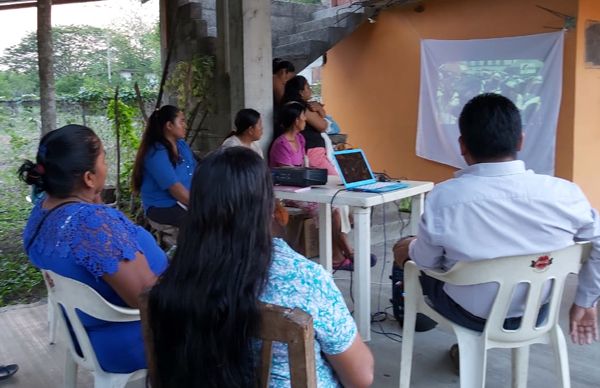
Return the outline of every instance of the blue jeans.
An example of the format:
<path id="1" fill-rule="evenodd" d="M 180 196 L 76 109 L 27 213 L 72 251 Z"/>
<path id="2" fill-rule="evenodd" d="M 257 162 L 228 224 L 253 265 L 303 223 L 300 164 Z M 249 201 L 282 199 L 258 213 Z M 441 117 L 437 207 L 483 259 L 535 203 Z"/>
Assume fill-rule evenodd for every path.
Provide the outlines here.
<path id="1" fill-rule="evenodd" d="M 432 307 L 439 313 L 453 322 L 471 330 L 482 332 L 485 326 L 486 320 L 472 314 L 463 308 L 445 293 L 443 287 L 445 283 L 437 279 L 430 277 L 421 271 L 420 281 L 423 290 L 423 294 L 427 296 L 433 305 Z M 507 330 L 515 330 L 520 327 L 521 317 L 506 318 L 503 327 Z M 540 308 L 537 320 L 537 326 L 544 322 L 548 314 L 548 304 L 544 304 Z"/>

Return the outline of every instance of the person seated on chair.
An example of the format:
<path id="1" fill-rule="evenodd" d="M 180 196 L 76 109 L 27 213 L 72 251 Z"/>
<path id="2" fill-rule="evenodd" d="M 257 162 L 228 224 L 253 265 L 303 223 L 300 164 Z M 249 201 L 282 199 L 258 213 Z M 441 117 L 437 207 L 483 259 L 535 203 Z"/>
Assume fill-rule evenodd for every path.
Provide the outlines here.
<path id="1" fill-rule="evenodd" d="M 337 170 L 327 155 L 326 143 L 324 137 L 329 124 L 325 118 L 326 114 L 323 105 L 316 101 L 310 101 L 312 93 L 309 83 L 303 76 L 295 76 L 286 82 L 283 100 L 284 104 L 294 101 L 303 104 L 307 108 L 305 112 L 306 120 L 305 128 L 301 133 L 305 140 L 305 148 L 309 163 L 308 167 L 321 168 L 327 169 L 329 175 L 339 176 Z"/>
<path id="2" fill-rule="evenodd" d="M 237 112 L 234 122 L 236 129 L 230 133 L 221 145 L 222 148 L 227 148 L 237 146 L 244 146 L 250 148 L 262 157 L 263 157 L 263 153 L 259 141 L 261 139 L 263 132 L 262 120 L 259 112 L 253 109 L 242 109 Z"/>
<path id="3" fill-rule="evenodd" d="M 259 112 L 253 109 L 241 109 L 236 115 L 234 122 L 236 130 L 231 132 L 221 145 L 221 148 L 227 148 L 237 146 L 244 146 L 249 148 L 256 152 L 262 158 L 264 158 L 262 150 L 259 141 L 262 137 L 263 131 L 262 119 Z M 275 200 L 275 211 L 274 218 L 278 225 L 272 225 L 278 230 L 277 235 L 284 235 L 283 228 L 288 223 L 289 215 L 285 208 L 279 200 Z"/>
<path id="4" fill-rule="evenodd" d="M 576 297 L 570 311 L 570 332 L 573 342 L 581 344 L 598 340 L 596 303 L 600 295 L 600 217 L 577 185 L 566 180 L 526 170 L 524 162 L 517 159 L 517 152 L 521 150 L 524 139 L 519 111 L 510 100 L 499 94 L 481 94 L 467 102 L 459 116 L 459 142 L 461 153 L 468 166 L 455 174 L 455 178 L 436 185 L 427 197 L 417 236 L 400 240 L 393 248 L 396 265 L 402 266 L 410 257 L 420 268 L 447 270 L 460 261 L 469 261 L 558 250 L 579 241 L 590 240 L 593 244 L 592 253 L 581 269 Z M 497 287 L 493 284 L 462 286 L 448 285 L 422 274 L 420 280 L 425 294 L 439 313 L 456 323 L 473 330 L 482 331 L 491 308 Z M 526 293 L 517 292 L 512 307 L 508 312 L 505 328 L 516 329 L 520 323 Z M 547 313 L 543 305 L 537 319 L 542 323 Z"/>
<path id="5" fill-rule="evenodd" d="M 165 105 L 152 113 L 142 137 L 141 143 L 137 153 L 132 175 L 132 188 L 135 193 L 140 193 L 142 202 L 146 216 L 151 220 L 160 224 L 179 226 L 186 213 L 186 209 L 189 199 L 189 191 L 196 162 L 192 151 L 185 141 L 186 131 L 186 123 L 184 113 L 176 107 L 171 105 Z"/>
<path id="6" fill-rule="evenodd" d="M 305 152 L 305 139 L 301 134 L 306 124 L 306 106 L 300 102 L 292 101 L 285 104 L 280 111 L 280 123 L 276 128 L 269 152 L 269 163 L 270 167 L 293 166 L 299 167 L 304 166 Z M 334 269 L 353 271 L 353 264 L 352 259 L 353 251 L 348 241 L 346 234 L 342 232 L 342 221 L 339 209 L 333 207 L 332 212 L 332 259 Z M 318 211 L 318 204 L 309 202 L 297 201 L 285 201 L 288 206 L 300 208 L 311 217 L 317 217 Z"/>
<path id="7" fill-rule="evenodd" d="M 36 186 L 45 192 L 45 197 L 34 206 L 24 231 L 23 238 L 26 253 L 35 266 L 84 283 L 98 292 L 104 299 L 116 305 L 137 308 L 139 294 L 154 284 L 159 274 L 166 268 L 167 260 L 165 253 L 159 248 L 151 234 L 133 223 L 121 212 L 101 203 L 100 194 L 104 187 L 107 170 L 102 142 L 92 130 L 80 125 L 68 125 L 47 133 L 41 140 L 35 162 L 25 161 L 19 170 L 19 177 L 28 184 Z M 140 322 L 108 323 L 81 313 L 81 320 L 88 333 L 100 365 L 105 372 L 129 373 L 146 367 Z"/>
<path id="8" fill-rule="evenodd" d="M 210 387 L 255 386 L 255 366 L 260 358 L 260 342 L 254 337 L 260 321 L 259 302 L 270 303 L 291 308 L 299 308 L 313 316 L 316 372 L 319 387 L 338 387 L 340 382 L 343 386 L 362 387 L 371 386 L 373 378 L 373 357 L 358 333 L 354 322 L 331 276 L 319 265 L 294 252 L 282 239 L 272 239 L 270 227 L 273 208 L 273 189 L 270 170 L 258 155 L 244 147 L 234 147 L 215 151 L 200 162 L 193 179 L 189 215 L 181 229 L 182 237 L 172 263 L 148 294 L 148 325 L 152 334 L 156 370 L 154 374 L 162 387 L 192 387 L 201 382 Z M 274 342 L 270 386 L 290 386 L 290 376 L 286 346 Z"/>

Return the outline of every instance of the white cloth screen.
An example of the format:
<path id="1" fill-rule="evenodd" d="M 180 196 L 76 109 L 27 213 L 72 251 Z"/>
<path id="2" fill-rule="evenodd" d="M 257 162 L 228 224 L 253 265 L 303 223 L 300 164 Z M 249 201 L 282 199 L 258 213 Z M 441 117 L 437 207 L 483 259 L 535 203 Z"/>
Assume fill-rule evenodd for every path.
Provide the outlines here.
<path id="1" fill-rule="evenodd" d="M 421 80 L 416 149 L 417 156 L 459 168 L 467 166 L 460 154 L 458 143 L 459 132 L 458 119 L 461 109 L 468 100 L 481 93 L 492 92 L 501 94 L 511 99 L 521 111 L 525 141 L 524 146 L 518 157 L 526 162 L 527 167 L 538 173 L 553 175 L 556 131 L 562 88 L 562 72 L 564 32 L 557 32 L 518 37 L 470 40 L 421 40 Z"/>

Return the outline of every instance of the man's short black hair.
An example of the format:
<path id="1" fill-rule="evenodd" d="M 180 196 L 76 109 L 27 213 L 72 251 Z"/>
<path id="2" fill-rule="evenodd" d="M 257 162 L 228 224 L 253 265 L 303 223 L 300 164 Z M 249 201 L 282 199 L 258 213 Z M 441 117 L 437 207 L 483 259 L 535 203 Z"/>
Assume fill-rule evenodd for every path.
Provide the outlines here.
<path id="1" fill-rule="evenodd" d="M 465 104 L 459 118 L 459 127 L 463 142 L 472 157 L 478 160 L 483 160 L 509 156 L 516 157 L 517 149 L 521 137 L 522 129 L 521 117 L 518 109 L 511 100 L 498 94 L 486 93 L 475 97 Z"/>
<path id="2" fill-rule="evenodd" d="M 273 61 L 273 74 L 275 74 L 282 70 L 295 73 L 295 67 L 292 62 L 279 58 L 274 58 Z"/>

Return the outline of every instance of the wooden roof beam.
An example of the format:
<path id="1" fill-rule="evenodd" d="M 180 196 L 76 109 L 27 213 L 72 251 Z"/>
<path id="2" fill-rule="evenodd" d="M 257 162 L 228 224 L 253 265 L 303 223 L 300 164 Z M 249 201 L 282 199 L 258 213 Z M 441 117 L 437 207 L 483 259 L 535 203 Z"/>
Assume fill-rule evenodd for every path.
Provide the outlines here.
<path id="1" fill-rule="evenodd" d="M 32 1 L 26 0 L 22 1 L 8 0 L 9 1 L 3 0 L 5 1 L 0 1 L 0 11 L 14 9 L 26 8 L 33 7 L 37 7 L 37 1 Z M 104 0 L 53 0 L 53 5 L 69 4 L 91 2 L 102 1 Z"/>

